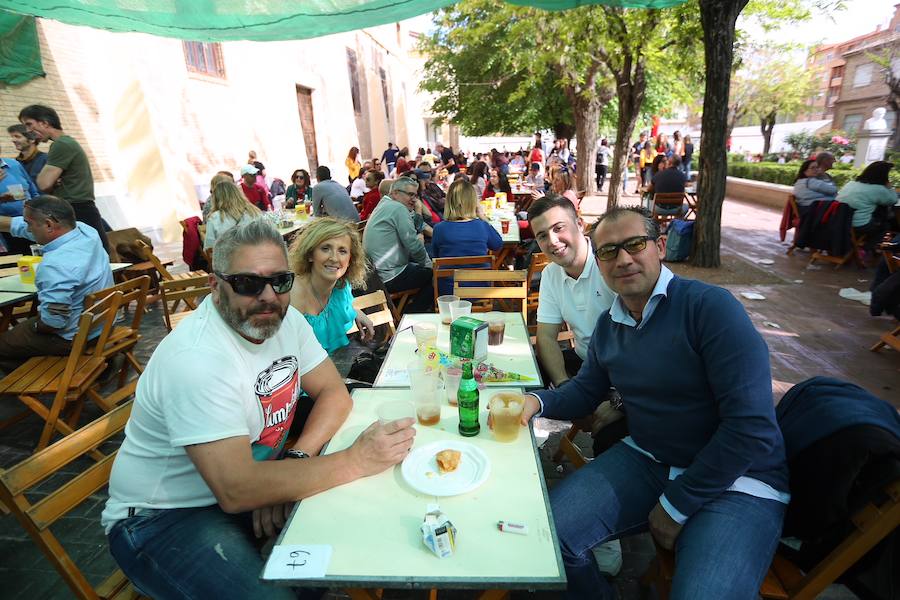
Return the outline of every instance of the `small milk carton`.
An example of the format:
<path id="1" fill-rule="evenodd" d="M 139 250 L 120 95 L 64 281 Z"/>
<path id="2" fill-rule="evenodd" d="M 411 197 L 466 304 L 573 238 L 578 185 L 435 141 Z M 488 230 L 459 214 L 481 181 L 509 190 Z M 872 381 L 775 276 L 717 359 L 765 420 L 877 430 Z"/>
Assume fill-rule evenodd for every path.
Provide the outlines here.
<path id="1" fill-rule="evenodd" d="M 478 361 L 485 359 L 488 353 L 488 326 L 487 322 L 468 316 L 462 316 L 452 322 L 450 332 L 450 353 L 455 356 L 472 359 Z"/>
<path id="2" fill-rule="evenodd" d="M 446 515 L 442 513 L 438 505 L 429 503 L 421 528 L 424 544 L 439 558 L 449 557 L 454 553 L 457 531 Z"/>
<path id="3" fill-rule="evenodd" d="M 20 279 L 22 283 L 33 284 L 35 281 L 35 277 L 38 264 L 42 261 L 42 256 L 29 256 L 25 255 L 18 259 L 17 263 Z"/>

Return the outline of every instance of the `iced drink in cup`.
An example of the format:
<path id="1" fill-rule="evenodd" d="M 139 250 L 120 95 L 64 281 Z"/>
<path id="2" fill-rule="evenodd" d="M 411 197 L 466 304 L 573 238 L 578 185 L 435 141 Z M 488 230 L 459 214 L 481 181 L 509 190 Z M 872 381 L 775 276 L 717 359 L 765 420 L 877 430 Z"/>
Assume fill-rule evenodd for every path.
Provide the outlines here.
<path id="1" fill-rule="evenodd" d="M 415 419 L 416 411 L 412 401 L 391 401 L 380 404 L 376 411 L 379 423 L 382 425 L 395 421 L 408 418 Z"/>
<path id="2" fill-rule="evenodd" d="M 419 354 L 423 357 L 428 346 L 436 346 L 437 340 L 437 327 L 431 323 L 424 322 L 414 324 L 413 329 Z"/>
<path id="3" fill-rule="evenodd" d="M 500 442 L 512 442 L 516 440 L 521 426 L 521 418 L 524 406 L 524 398 L 522 394 L 510 392 L 502 392 L 494 395 L 489 402 L 494 438 Z"/>
<path id="4" fill-rule="evenodd" d="M 450 303 L 460 300 L 459 297 L 454 295 L 445 295 L 437 297 L 438 306 L 442 324 L 449 325 L 451 322 Z"/>
<path id="5" fill-rule="evenodd" d="M 502 219 L 504 220 L 501 220 L 501 229 L 503 234 L 508 234 L 509 232 L 510 224 L 510 220 L 506 219 Z"/>
<path id="6" fill-rule="evenodd" d="M 441 412 L 441 402 L 443 394 L 443 386 L 438 385 L 438 379 L 435 372 L 425 370 L 417 360 L 408 364 L 411 391 L 414 399 L 417 420 L 422 425 L 435 425 L 440 422 Z M 440 394 L 437 392 L 440 387 Z"/>
<path id="7" fill-rule="evenodd" d="M 492 312 L 487 315 L 488 329 L 488 344 L 492 346 L 500 345 L 503 343 L 505 332 L 505 314 L 497 312 Z"/>

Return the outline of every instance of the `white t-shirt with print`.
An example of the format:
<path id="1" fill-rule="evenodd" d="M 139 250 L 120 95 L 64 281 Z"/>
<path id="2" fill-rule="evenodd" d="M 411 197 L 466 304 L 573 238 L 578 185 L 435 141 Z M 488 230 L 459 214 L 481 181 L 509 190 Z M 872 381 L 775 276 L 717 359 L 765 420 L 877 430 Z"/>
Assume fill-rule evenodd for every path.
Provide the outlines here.
<path id="1" fill-rule="evenodd" d="M 568 323 L 573 332 L 575 340 L 575 351 L 580 358 L 585 359 L 590 340 L 600 315 L 611 307 L 616 294 L 605 283 L 593 255 L 593 248 L 590 240 L 586 238 L 589 253 L 581 275 L 576 279 L 569 276 L 562 267 L 554 263 L 547 265 L 541 275 L 537 316 L 538 323 L 551 324 Z"/>
<path id="2" fill-rule="evenodd" d="M 217 500 L 186 453 L 185 446 L 240 436 L 249 436 L 254 459 L 263 460 L 275 457 L 283 445 L 296 410 L 301 377 L 328 358 L 306 320 L 291 306 L 276 335 L 260 344 L 251 343 L 236 333 L 220 316 L 210 296 L 158 345 L 138 383 L 134 405 L 125 432 L 126 436 L 113 465 L 109 489 L 110 496 L 100 520 L 108 530 L 116 521 L 128 516 L 128 508 L 166 509 L 216 505 Z"/>

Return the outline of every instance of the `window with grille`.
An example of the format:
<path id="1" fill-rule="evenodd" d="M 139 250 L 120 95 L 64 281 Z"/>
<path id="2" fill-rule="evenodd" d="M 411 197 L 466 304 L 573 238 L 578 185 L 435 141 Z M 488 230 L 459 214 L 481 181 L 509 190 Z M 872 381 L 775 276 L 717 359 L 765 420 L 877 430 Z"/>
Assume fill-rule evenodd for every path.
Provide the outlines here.
<path id="1" fill-rule="evenodd" d="M 843 130 L 847 132 L 853 132 L 859 129 L 860 125 L 862 124 L 863 118 L 863 114 L 849 114 L 844 117 L 843 126 Z"/>
<path id="2" fill-rule="evenodd" d="M 865 63 L 857 67 L 854 74 L 853 87 L 862 87 L 870 84 L 872 80 L 873 68 L 873 63 Z"/>
<path id="3" fill-rule="evenodd" d="M 185 56 L 185 60 L 188 71 L 222 79 L 226 78 L 223 56 L 220 43 L 211 43 L 183 41 L 183 48 Z"/>
<path id="4" fill-rule="evenodd" d="M 357 115 L 361 114 L 360 86 L 358 73 L 357 56 L 355 51 L 347 48 L 347 65 L 350 82 L 351 97 L 354 111 Z"/>

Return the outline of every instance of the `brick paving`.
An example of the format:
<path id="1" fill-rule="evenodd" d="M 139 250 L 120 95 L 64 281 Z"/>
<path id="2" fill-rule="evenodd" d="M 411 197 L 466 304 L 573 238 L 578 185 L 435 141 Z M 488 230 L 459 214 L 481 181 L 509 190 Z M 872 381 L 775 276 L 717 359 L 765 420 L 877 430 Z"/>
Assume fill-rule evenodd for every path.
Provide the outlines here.
<path id="1" fill-rule="evenodd" d="M 770 346 L 776 393 L 812 375 L 827 374 L 853 381 L 900 407 L 900 356 L 887 349 L 876 355 L 866 350 L 881 333 L 891 327 L 892 319 L 869 317 L 864 305 L 837 297 L 838 290 L 845 287 L 866 288 L 873 271 L 848 267 L 835 271 L 829 267 L 807 268 L 808 255 L 800 253 L 788 258 L 776 236 L 780 214 L 773 210 L 728 200 L 723 208 L 722 255 L 734 256 L 767 276 L 754 279 L 778 283 L 746 284 L 738 281 L 724 285 L 733 292 L 756 291 L 766 296 L 766 301 L 741 300 Z M 0 516 L 0 597 L 12 599 L 70 599 L 71 594 L 12 516 Z M 115 569 L 98 519 L 107 495 L 102 490 L 60 520 L 53 530 L 92 583 L 99 583 Z M 621 598 L 628 600 L 649 597 L 643 594 L 638 581 L 654 555 L 650 535 L 644 534 L 622 539 L 624 562 L 622 571 L 614 580 Z M 8 467 L 28 457 L 40 431 L 40 421 L 34 416 L 0 432 L 0 468 Z M 561 433 L 569 424 L 542 420 L 537 425 L 551 434 L 541 451 L 542 466 L 549 487 L 567 475 L 572 466 L 551 462 Z M 136 352 L 144 364 L 165 332 L 160 307 L 153 306 L 142 323 L 143 337 Z M 586 198 L 581 207 L 588 220 L 604 210 L 605 196 Z M 840 600 L 856 598 L 842 586 L 832 586 L 821 598 Z M 542 600 L 560 597 L 554 592 L 532 593 L 516 592 L 513 598 Z M 388 591 L 387 598 L 425 598 L 425 592 Z M 18 411 L 18 403 L 10 401 L 0 404 L 0 420 Z M 337 357 L 338 368 L 346 374 L 353 355 L 352 351 Z M 63 470 L 56 478 L 66 479 L 85 465 L 76 463 Z M 440 597 L 450 599 L 475 597 L 471 592 L 445 592 Z M 100 414 L 88 402 L 82 419 L 84 423 Z M 582 433 L 575 441 L 588 453 L 591 440 Z M 180 247 L 158 248 L 162 255 L 178 255 Z M 36 490 L 36 497 L 47 491 L 46 483 Z M 759 259 L 772 259 L 773 264 L 759 264 Z M 765 323 L 778 323 L 778 329 Z"/>

